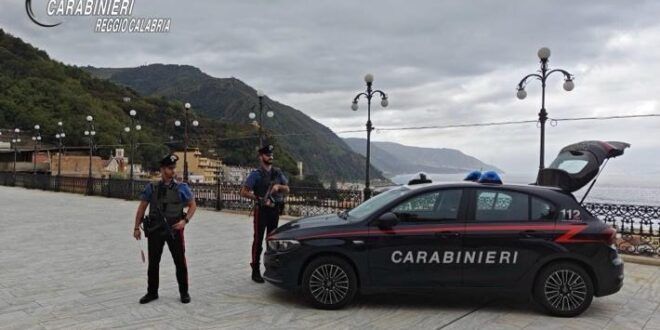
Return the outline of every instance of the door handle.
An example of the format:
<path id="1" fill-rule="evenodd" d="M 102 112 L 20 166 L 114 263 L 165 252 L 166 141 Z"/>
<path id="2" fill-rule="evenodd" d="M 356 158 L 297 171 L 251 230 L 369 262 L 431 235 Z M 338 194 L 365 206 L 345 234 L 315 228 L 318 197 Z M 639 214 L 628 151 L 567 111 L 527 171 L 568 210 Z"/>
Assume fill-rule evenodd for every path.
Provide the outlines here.
<path id="1" fill-rule="evenodd" d="M 434 234 L 436 237 L 443 238 L 457 238 L 461 236 L 461 234 L 460 232 L 448 231 L 440 231 L 442 232 L 437 232 Z"/>
<path id="2" fill-rule="evenodd" d="M 521 232 L 520 231 L 520 236 L 527 238 L 532 238 L 537 237 L 537 235 L 539 232 L 535 230 L 526 230 Z"/>

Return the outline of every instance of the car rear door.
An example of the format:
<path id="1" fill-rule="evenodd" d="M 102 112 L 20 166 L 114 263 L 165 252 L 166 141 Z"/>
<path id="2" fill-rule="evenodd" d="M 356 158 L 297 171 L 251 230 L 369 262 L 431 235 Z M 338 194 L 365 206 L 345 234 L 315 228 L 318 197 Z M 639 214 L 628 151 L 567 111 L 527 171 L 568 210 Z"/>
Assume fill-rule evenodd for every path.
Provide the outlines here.
<path id="1" fill-rule="evenodd" d="M 463 276 L 464 285 L 478 287 L 505 287 L 514 286 L 542 256 L 549 254 L 555 246 L 551 242 L 554 237 L 557 212 L 556 207 L 550 202 L 537 196 L 533 196 L 526 193 L 493 187 L 494 188 L 483 188 L 467 189 L 465 195 L 470 200 L 467 223 L 463 243 L 463 253 L 462 260 L 464 265 Z"/>
<path id="2" fill-rule="evenodd" d="M 368 242 L 370 279 L 372 284 L 379 287 L 396 287 L 415 288 L 446 286 L 458 286 L 461 282 L 461 265 L 452 261 L 462 248 L 462 236 L 464 229 L 465 209 L 462 204 L 463 189 L 458 188 L 440 189 L 417 194 L 384 211 L 396 214 L 400 221 L 397 225 L 390 229 L 382 229 L 375 225 L 370 225 Z"/>

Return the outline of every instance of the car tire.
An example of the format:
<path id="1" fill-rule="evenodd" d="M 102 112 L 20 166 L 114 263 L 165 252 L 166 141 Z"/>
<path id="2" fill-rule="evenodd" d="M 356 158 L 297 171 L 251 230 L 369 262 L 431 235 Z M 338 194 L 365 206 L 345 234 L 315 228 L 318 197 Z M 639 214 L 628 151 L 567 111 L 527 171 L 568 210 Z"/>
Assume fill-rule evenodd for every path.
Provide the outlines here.
<path id="1" fill-rule="evenodd" d="M 314 259 L 310 262 L 304 270 L 302 282 L 302 291 L 305 298 L 316 308 L 332 310 L 342 308 L 351 302 L 357 293 L 358 286 L 356 273 L 351 265 L 342 258 L 329 256 L 325 256 Z"/>
<path id="2" fill-rule="evenodd" d="M 534 285 L 533 294 L 535 302 L 545 311 L 550 315 L 564 317 L 573 317 L 581 314 L 589 307 L 593 299 L 594 291 L 593 282 L 590 276 L 583 267 L 571 262 L 557 262 L 544 267 L 540 272 Z"/>

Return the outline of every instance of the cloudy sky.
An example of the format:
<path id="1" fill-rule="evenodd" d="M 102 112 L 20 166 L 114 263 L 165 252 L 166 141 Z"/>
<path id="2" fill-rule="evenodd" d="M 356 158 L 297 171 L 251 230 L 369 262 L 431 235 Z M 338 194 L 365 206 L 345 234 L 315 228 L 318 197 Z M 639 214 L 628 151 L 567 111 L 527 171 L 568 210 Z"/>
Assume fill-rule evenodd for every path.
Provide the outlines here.
<path id="1" fill-rule="evenodd" d="M 545 45 L 552 50 L 550 67 L 567 69 L 576 76 L 574 92 L 564 92 L 560 75 L 549 78 L 546 107 L 552 118 L 657 113 L 660 82 L 660 1 L 365 1 L 331 0 L 299 1 L 135 0 L 133 16 L 171 17 L 171 32 L 166 34 L 102 34 L 93 32 L 93 17 L 54 18 L 46 16 L 46 0 L 32 0 L 35 15 L 45 22 L 64 21 L 56 28 L 42 28 L 32 23 L 25 14 L 25 0 L 0 0 L 0 27 L 46 51 L 54 58 L 68 64 L 110 67 L 124 67 L 155 63 L 191 64 L 216 77 L 234 76 L 257 88 L 263 89 L 271 98 L 297 108 L 336 131 L 364 128 L 366 103 L 356 113 L 349 110 L 352 97 L 364 88 L 363 75 L 371 71 L 375 77 L 374 86 L 389 93 L 390 105 L 386 110 L 376 106 L 372 112 L 375 128 L 456 124 L 514 120 L 535 120 L 540 106 L 540 84 L 533 80 L 528 86 L 528 98 L 522 101 L 515 98 L 515 86 L 523 76 L 538 69 L 537 49 Z M 535 124 L 510 126 L 414 131 L 375 131 L 373 139 L 418 146 L 456 148 L 511 172 L 534 173 L 538 165 L 538 129 Z M 625 156 L 612 162 L 610 170 L 615 173 L 660 173 L 660 118 L 609 121 L 563 122 L 548 128 L 546 162 L 550 162 L 563 145 L 586 139 L 620 140 L 633 144 Z"/>

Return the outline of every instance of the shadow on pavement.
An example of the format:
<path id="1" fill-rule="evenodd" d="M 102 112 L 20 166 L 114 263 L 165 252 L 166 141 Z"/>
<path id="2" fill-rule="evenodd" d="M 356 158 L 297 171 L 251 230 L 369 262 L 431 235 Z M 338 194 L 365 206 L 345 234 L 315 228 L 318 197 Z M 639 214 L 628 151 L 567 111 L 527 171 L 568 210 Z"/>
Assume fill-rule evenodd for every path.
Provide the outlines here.
<path id="1" fill-rule="evenodd" d="M 533 302 L 520 297 L 513 298 L 502 294 L 488 294 L 469 292 L 449 292 L 440 291 L 427 293 L 405 293 L 399 292 L 358 295 L 352 304 L 345 308 L 351 309 L 358 308 L 372 308 L 379 309 L 396 308 L 421 310 L 428 309 L 440 309 L 473 311 L 482 309 L 495 312 L 499 311 L 503 312 L 540 313 L 534 306 Z M 298 293 L 279 289 L 269 293 L 274 302 L 285 305 L 290 305 L 300 308 L 314 308 Z"/>

